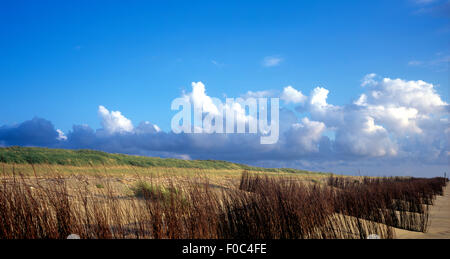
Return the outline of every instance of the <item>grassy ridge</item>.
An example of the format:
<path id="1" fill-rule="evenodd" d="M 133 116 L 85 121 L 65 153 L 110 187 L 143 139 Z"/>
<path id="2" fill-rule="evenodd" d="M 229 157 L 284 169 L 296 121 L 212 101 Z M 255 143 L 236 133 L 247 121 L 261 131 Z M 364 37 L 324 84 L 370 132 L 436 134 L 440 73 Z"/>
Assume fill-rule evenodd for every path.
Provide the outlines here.
<path id="1" fill-rule="evenodd" d="M 245 170 L 254 171 L 278 172 L 293 173 L 310 173 L 312 172 L 302 170 L 285 168 L 266 168 L 256 167 L 240 164 L 225 161 L 213 160 L 187 160 L 139 156 L 135 156 L 120 154 L 113 154 L 99 151 L 89 150 L 78 150 L 56 149 L 29 147 L 14 147 L 0 148 L 0 163 L 17 164 L 44 164 L 57 165 L 80 166 L 132 166 L 148 168 L 153 167 L 184 168 L 213 169 Z"/>

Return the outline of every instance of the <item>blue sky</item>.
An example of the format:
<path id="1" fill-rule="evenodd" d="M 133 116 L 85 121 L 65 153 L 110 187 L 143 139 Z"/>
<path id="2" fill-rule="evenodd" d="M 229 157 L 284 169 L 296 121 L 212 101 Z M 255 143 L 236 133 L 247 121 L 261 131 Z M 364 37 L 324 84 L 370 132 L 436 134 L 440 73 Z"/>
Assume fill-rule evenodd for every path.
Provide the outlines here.
<path id="1" fill-rule="evenodd" d="M 35 117 L 44 118 L 67 135 L 73 130 L 73 125 L 88 125 L 94 130 L 102 128 L 102 120 L 97 111 L 100 104 L 112 111 L 119 111 L 136 125 L 142 121 L 150 121 L 166 132 L 170 132 L 170 120 L 174 113 L 170 108 L 170 102 L 184 92 L 192 92 L 191 83 L 201 81 L 206 87 L 207 96 L 222 97 L 238 97 L 250 91 L 254 92 L 268 90 L 281 92 L 289 85 L 308 96 L 317 86 L 329 90 L 327 102 L 337 106 L 351 104 L 367 91 L 361 84 L 367 74 L 376 73 L 378 77 L 414 81 L 422 80 L 433 85 L 433 91 L 445 104 L 449 98 L 449 21 L 450 5 L 448 0 L 410 0 L 380 1 L 127 1 L 2 1 L 0 5 L 0 85 L 2 89 L 0 108 L 0 127 L 14 127 Z M 295 159 L 287 161 L 279 164 L 296 166 Z M 448 111 L 438 114 L 439 118 L 448 117 Z M 332 128 L 326 121 L 314 118 L 325 123 L 328 131 Z M 258 163 L 265 165 L 267 161 L 262 157 Z M 439 162 L 428 162 L 434 167 Z M 194 158 L 203 158 L 190 154 Z"/>

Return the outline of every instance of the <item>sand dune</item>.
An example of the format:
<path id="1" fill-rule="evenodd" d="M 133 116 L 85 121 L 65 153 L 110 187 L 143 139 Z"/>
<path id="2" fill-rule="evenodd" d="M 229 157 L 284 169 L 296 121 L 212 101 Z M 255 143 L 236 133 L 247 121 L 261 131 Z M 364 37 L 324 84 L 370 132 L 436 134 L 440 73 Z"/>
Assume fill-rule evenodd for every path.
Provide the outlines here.
<path id="1" fill-rule="evenodd" d="M 404 230 L 400 229 L 395 229 L 396 238 L 401 239 L 450 239 L 450 184 L 445 187 L 444 196 L 437 196 L 434 205 L 430 209 L 429 227 L 426 233 L 409 231 Z"/>

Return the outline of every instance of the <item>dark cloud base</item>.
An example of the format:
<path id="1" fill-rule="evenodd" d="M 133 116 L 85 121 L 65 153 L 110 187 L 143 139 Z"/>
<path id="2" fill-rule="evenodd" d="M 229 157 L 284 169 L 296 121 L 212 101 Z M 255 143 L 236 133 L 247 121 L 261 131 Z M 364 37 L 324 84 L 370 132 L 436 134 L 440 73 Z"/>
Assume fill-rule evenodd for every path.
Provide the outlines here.
<path id="1" fill-rule="evenodd" d="M 213 134 L 178 134 L 162 132 L 121 133 L 109 134 L 102 129 L 95 130 L 85 125 L 75 125 L 65 138 L 61 139 L 59 133 L 50 121 L 40 118 L 35 118 L 13 126 L 0 126 L 0 146 L 30 146 L 72 149 L 91 149 L 114 153 L 187 159 L 207 159 L 224 160 L 266 167 L 287 167 L 318 171 L 348 174 L 375 175 L 401 175 L 430 176 L 442 175 L 448 168 L 448 160 L 444 150 L 437 160 L 429 161 L 425 159 L 411 158 L 374 158 L 354 155 L 339 147 L 338 143 L 325 136 L 321 136 L 318 142 L 316 151 L 312 152 L 301 145 L 295 145 L 292 134 L 288 131 L 281 135 L 279 142 L 275 145 L 259 145 L 260 136 L 252 134 L 237 135 Z"/>

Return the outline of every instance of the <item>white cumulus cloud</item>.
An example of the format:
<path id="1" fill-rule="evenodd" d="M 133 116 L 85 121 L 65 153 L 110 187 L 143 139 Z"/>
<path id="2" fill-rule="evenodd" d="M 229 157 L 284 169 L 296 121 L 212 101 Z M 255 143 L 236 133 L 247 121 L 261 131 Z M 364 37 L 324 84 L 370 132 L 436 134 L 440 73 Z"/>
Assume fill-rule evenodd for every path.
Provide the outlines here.
<path id="1" fill-rule="evenodd" d="M 292 124 L 290 131 L 287 132 L 289 144 L 289 146 L 303 150 L 307 152 L 318 152 L 319 148 L 318 144 L 326 127 L 323 122 L 311 121 L 306 117 L 302 119 L 301 123 Z"/>
<path id="2" fill-rule="evenodd" d="M 409 81 L 401 79 L 394 79 L 386 78 L 378 80 L 376 74 L 370 74 L 364 77 L 362 85 L 366 91 L 355 101 L 351 105 L 337 106 L 327 103 L 328 90 L 320 87 L 315 88 L 311 93 L 309 105 L 309 111 L 313 120 L 320 121 L 336 132 L 336 147 L 342 151 L 357 155 L 374 156 L 394 156 L 401 155 L 407 157 L 413 154 L 418 155 L 416 150 L 423 150 L 425 145 L 430 152 L 422 154 L 424 158 L 429 155 L 437 157 L 445 145 L 444 130 L 449 125 L 441 119 L 448 115 L 448 104 L 443 101 L 432 84 L 420 80 L 416 81 Z"/>
<path id="3" fill-rule="evenodd" d="M 129 119 L 122 115 L 120 111 L 110 111 L 103 106 L 101 104 L 98 109 L 98 113 L 101 119 L 101 124 L 106 131 L 110 134 L 117 133 L 126 133 L 133 132 L 134 128 L 132 123 Z"/>
<path id="4" fill-rule="evenodd" d="M 212 98 L 206 94 L 205 85 L 201 82 L 192 82 L 192 92 L 188 95 L 187 95 L 191 100 L 194 106 L 194 108 L 199 109 L 203 109 L 204 112 L 209 113 L 215 115 L 219 114 L 219 110 L 218 108 L 214 103 Z"/>
<path id="5" fill-rule="evenodd" d="M 306 101 L 307 97 L 303 95 L 303 94 L 301 91 L 297 90 L 291 86 L 288 86 L 284 88 L 282 93 L 280 97 L 280 99 L 286 102 L 287 103 L 302 104 Z"/>
<path id="6" fill-rule="evenodd" d="M 67 140 L 67 136 L 65 136 L 64 132 L 62 130 L 58 129 L 56 129 L 56 130 L 58 134 L 57 140 L 63 141 Z"/>

